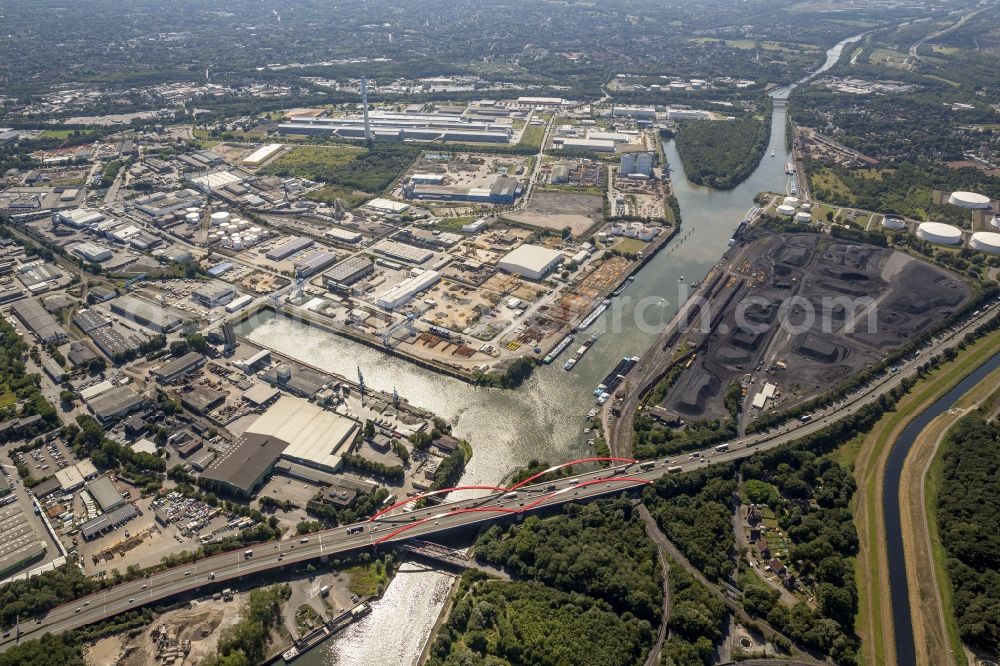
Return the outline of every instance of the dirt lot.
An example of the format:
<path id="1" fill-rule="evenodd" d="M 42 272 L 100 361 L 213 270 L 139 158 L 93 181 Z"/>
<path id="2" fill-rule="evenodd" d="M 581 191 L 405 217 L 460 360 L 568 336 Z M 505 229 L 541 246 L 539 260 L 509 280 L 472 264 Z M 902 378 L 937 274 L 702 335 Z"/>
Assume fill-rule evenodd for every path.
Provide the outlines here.
<path id="1" fill-rule="evenodd" d="M 121 666 L 146 666 L 163 662 L 157 661 L 155 644 L 151 634 L 166 625 L 178 641 L 191 640 L 191 652 L 182 660 L 173 662 L 175 666 L 192 666 L 215 652 L 222 629 L 239 621 L 239 610 L 243 602 L 243 595 L 236 595 L 232 602 L 209 600 L 200 602 L 194 608 L 186 607 L 165 613 L 157 618 L 137 638 L 126 642 L 120 635 L 100 640 L 86 650 L 86 662 L 95 666 L 104 666 L 115 663 L 115 658 L 125 650 L 129 652 L 127 656 L 117 662 Z"/>
<path id="2" fill-rule="evenodd" d="M 529 203 L 519 211 L 505 216 L 512 221 L 536 227 L 559 230 L 568 226 L 574 236 L 579 236 L 603 219 L 602 197 L 594 195 L 554 192 L 538 192 L 533 194 Z"/>
<path id="3" fill-rule="evenodd" d="M 728 416 L 723 397 L 731 383 L 743 377 L 748 385 L 742 412 L 752 419 L 757 412 L 749 403 L 767 381 L 778 386 L 778 394 L 764 409 L 784 408 L 818 395 L 939 322 L 963 304 L 970 295 L 967 285 L 943 270 L 892 250 L 836 240 L 813 234 L 785 234 L 761 233 L 730 268 L 732 277 L 712 301 L 713 312 L 719 312 L 731 296 L 720 323 L 692 365 L 685 371 L 660 405 L 686 419 L 710 419 Z M 697 344 L 703 334 L 697 333 L 688 338 Z"/>

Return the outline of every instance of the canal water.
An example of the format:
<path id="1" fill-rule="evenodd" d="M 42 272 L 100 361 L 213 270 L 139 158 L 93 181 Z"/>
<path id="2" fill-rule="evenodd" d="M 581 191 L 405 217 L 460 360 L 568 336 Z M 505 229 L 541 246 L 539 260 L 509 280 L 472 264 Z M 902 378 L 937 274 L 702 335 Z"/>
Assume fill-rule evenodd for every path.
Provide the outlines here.
<path id="1" fill-rule="evenodd" d="M 785 192 L 788 177 L 783 167 L 791 158 L 785 142 L 785 99 L 791 87 L 775 90 L 770 142 L 758 167 L 747 180 L 732 190 L 717 191 L 688 182 L 673 141 L 663 143 L 667 162 L 672 171 L 672 185 L 682 213 L 682 227 L 674 239 L 637 273 L 635 281 L 589 329 L 577 335 L 576 341 L 554 364 L 538 367 L 517 391 L 471 387 L 467 383 L 426 370 L 367 346 L 270 312 L 242 324 L 236 331 L 252 341 L 334 373 L 354 379 L 360 366 L 367 386 L 390 393 L 394 389 L 409 402 L 449 420 L 455 435 L 471 442 L 474 454 L 462 480 L 464 484 L 497 484 L 516 467 L 536 458 L 558 463 L 593 453 L 585 428 L 587 412 L 594 406 L 593 390 L 622 357 L 643 354 L 678 307 L 682 286 L 702 279 L 727 249 L 728 241 L 753 204 L 753 196 L 762 191 Z M 423 572 L 418 575 L 395 576 L 385 597 L 373 604 L 373 612 L 351 628 L 349 634 L 317 648 L 295 661 L 298 666 L 369 666 L 386 662 L 381 656 L 392 655 L 391 664 L 416 664 L 429 627 L 440 613 L 446 599 L 434 592 L 450 579 L 445 573 Z M 596 331 L 602 335 L 571 372 L 563 371 L 562 364 L 575 347 Z M 845 44 L 856 37 L 832 47 L 816 75 L 836 63 Z"/>
<path id="2" fill-rule="evenodd" d="M 953 407 L 960 397 L 969 391 L 1000 366 L 1000 353 L 987 361 L 913 420 L 904 430 L 894 444 L 887 461 L 884 477 L 884 491 L 883 504 L 891 600 L 896 651 L 896 663 L 901 666 L 909 666 L 916 663 L 915 649 L 901 526 L 900 503 L 900 477 L 905 461 L 916 438 L 935 418 Z"/>

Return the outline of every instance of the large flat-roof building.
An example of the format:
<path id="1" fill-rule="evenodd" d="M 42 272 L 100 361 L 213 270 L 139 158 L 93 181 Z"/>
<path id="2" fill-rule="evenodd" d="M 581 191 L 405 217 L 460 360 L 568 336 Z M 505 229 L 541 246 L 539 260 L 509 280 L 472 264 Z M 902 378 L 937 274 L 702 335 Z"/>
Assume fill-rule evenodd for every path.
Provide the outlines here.
<path id="1" fill-rule="evenodd" d="M 295 237 L 274 247 L 265 254 L 266 258 L 272 261 L 281 261 L 295 254 L 311 247 L 316 243 L 313 239 L 305 237 Z"/>
<path id="2" fill-rule="evenodd" d="M 120 386 L 108 390 L 89 400 L 87 404 L 98 420 L 105 423 L 124 416 L 142 407 L 146 401 L 130 386 Z"/>
<path id="3" fill-rule="evenodd" d="M 233 286 L 221 281 L 212 281 L 201 286 L 192 292 L 191 297 L 197 303 L 207 308 L 212 308 L 224 305 L 233 300 L 237 294 L 236 290 Z"/>
<path id="4" fill-rule="evenodd" d="M 417 294 L 434 285 L 440 280 L 440 273 L 432 270 L 426 270 L 406 279 L 390 288 L 377 297 L 377 306 L 391 310 L 395 309 L 405 304 Z"/>
<path id="5" fill-rule="evenodd" d="M 109 512 L 123 505 L 125 501 L 123 497 L 109 477 L 102 476 L 88 483 L 86 487 L 88 491 L 100 507 L 103 512 Z"/>
<path id="6" fill-rule="evenodd" d="M 15 302 L 11 306 L 11 310 L 18 320 L 42 343 L 60 343 L 68 337 L 65 331 L 52 315 L 48 313 L 42 305 L 31 298 Z"/>
<path id="7" fill-rule="evenodd" d="M 278 459 L 283 457 L 292 462 L 327 472 L 334 472 L 340 465 L 343 451 L 352 441 L 359 428 L 357 422 L 324 409 L 304 399 L 282 396 L 246 430 L 245 434 L 226 451 L 217 457 L 201 476 L 203 480 L 219 490 L 241 497 L 250 497 L 256 492 L 273 470 Z"/>
<path id="8" fill-rule="evenodd" d="M 373 273 L 375 264 L 368 258 L 362 255 L 355 255 L 336 265 L 324 274 L 323 278 L 326 288 L 336 293 L 345 294 L 349 292 L 352 285 L 364 277 Z"/>
<path id="9" fill-rule="evenodd" d="M 199 369 L 204 366 L 206 361 L 204 356 L 197 352 L 191 351 L 180 357 L 172 359 L 152 370 L 152 374 L 159 383 L 164 384 L 170 383 L 182 377 Z"/>
<path id="10" fill-rule="evenodd" d="M 332 253 L 324 251 L 315 251 L 293 262 L 293 267 L 295 275 L 300 278 L 307 278 L 321 271 L 336 262 L 336 256 Z"/>
<path id="11" fill-rule="evenodd" d="M 341 454 L 353 439 L 360 427 L 356 421 L 324 409 L 317 405 L 304 399 L 283 395 L 247 429 L 246 433 L 274 437 L 286 441 L 288 445 L 281 455 L 287 459 L 304 465 L 331 472 L 336 471 L 341 464 Z"/>
<path id="12" fill-rule="evenodd" d="M 170 308 L 130 295 L 125 295 L 111 301 L 110 305 L 112 312 L 137 323 L 157 333 L 168 333 L 179 328 L 183 322 L 182 318 Z"/>
<path id="13" fill-rule="evenodd" d="M 30 563 L 45 554 L 46 550 L 45 543 L 33 526 L 19 504 L 14 503 L 0 508 L 0 531 L 3 535 L 3 539 L 0 543 L 0 576 L 22 569 Z"/>
<path id="14" fill-rule="evenodd" d="M 563 261 L 564 257 L 563 253 L 540 246 L 529 244 L 524 244 L 505 255 L 499 262 L 499 266 L 502 270 L 519 275 L 528 279 L 537 281 L 541 280 Z"/>

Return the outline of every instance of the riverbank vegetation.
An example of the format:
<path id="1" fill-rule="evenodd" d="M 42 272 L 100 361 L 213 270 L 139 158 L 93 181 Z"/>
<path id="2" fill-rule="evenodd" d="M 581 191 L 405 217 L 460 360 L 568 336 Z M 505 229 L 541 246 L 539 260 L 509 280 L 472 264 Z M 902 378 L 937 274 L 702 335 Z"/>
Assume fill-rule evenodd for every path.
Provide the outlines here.
<path id="1" fill-rule="evenodd" d="M 218 643 L 217 656 L 205 658 L 200 662 L 202 666 L 237 666 L 262 663 L 268 655 L 271 631 L 281 622 L 281 606 L 291 597 L 291 588 L 287 583 L 266 588 L 256 589 L 250 592 L 248 602 L 241 610 L 241 619 L 235 624 L 223 630 Z"/>
<path id="2" fill-rule="evenodd" d="M 649 541 L 630 500 L 623 497 L 584 505 L 569 504 L 560 515 L 549 518 L 529 517 L 521 524 L 505 528 L 495 524 L 476 541 L 477 560 L 504 569 L 517 579 L 516 583 L 489 579 L 482 572 L 470 572 L 463 577 L 452 612 L 433 643 L 428 663 L 437 666 L 477 663 L 505 663 L 627 666 L 641 664 L 651 645 L 654 626 L 662 620 L 663 580 L 655 546 Z"/>
<path id="3" fill-rule="evenodd" d="M 764 156 L 770 137 L 769 114 L 762 119 L 752 116 L 729 121 L 693 120 L 681 122 L 675 137 L 675 143 L 688 179 L 694 183 L 722 190 L 731 189 L 743 182 L 753 171 Z"/>
<path id="4" fill-rule="evenodd" d="M 534 580 L 568 592 L 578 592 L 607 601 L 618 613 L 630 612 L 651 622 L 659 621 L 662 604 L 662 586 L 655 546 L 646 538 L 641 521 L 629 500 L 622 498 L 583 505 L 571 504 L 566 507 L 564 514 L 546 520 L 531 516 L 524 523 L 505 530 L 494 524 L 476 542 L 476 556 L 478 560 L 506 569 L 513 576 Z"/>
<path id="5" fill-rule="evenodd" d="M 961 420 L 947 436 L 941 467 L 941 478 L 938 496 L 937 517 L 941 539 L 947 555 L 946 568 L 953 590 L 954 608 L 962 641 L 994 655 L 1000 650 L 1000 562 L 997 557 L 1000 547 L 1000 536 L 996 529 L 997 517 L 1000 513 L 1000 427 L 987 421 L 980 415 L 971 415 Z"/>

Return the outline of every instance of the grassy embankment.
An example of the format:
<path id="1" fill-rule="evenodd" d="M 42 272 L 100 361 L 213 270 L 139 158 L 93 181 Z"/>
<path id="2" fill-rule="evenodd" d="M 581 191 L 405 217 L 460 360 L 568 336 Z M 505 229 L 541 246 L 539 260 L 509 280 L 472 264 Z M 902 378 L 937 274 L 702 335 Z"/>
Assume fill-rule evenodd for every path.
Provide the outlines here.
<path id="1" fill-rule="evenodd" d="M 900 401 L 896 410 L 885 415 L 860 443 L 853 461 L 858 488 L 855 498 L 855 520 L 861 548 L 856 563 L 856 576 L 861 594 L 856 630 L 863 639 L 862 659 L 869 666 L 895 664 L 895 650 L 888 575 L 888 564 L 884 535 L 884 519 L 882 508 L 884 470 L 892 445 L 912 419 L 952 388 L 1000 349 L 1000 330 L 989 334 L 962 352 L 955 361 L 944 363 Z"/>

